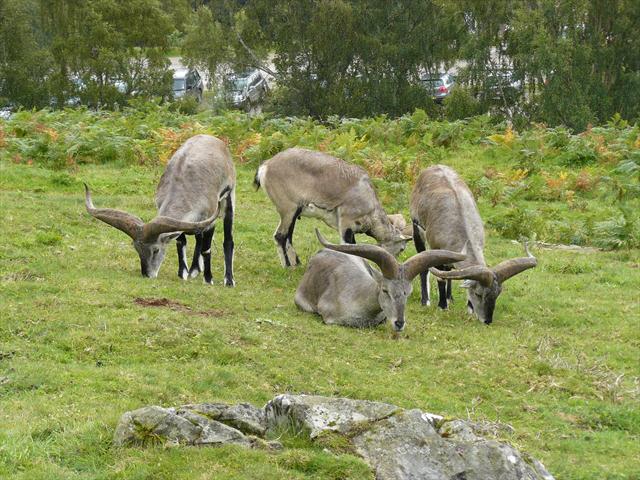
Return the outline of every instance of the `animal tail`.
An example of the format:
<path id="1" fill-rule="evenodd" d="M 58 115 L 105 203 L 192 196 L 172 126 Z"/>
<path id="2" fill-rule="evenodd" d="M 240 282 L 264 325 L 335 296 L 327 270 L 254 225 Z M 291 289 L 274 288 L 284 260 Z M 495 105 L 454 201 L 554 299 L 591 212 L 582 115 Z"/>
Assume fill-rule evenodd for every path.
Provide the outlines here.
<path id="1" fill-rule="evenodd" d="M 256 173 L 254 179 L 254 184 L 256 191 L 262 186 L 262 178 L 264 174 L 264 168 L 262 164 L 261 164 L 256 171 Z"/>

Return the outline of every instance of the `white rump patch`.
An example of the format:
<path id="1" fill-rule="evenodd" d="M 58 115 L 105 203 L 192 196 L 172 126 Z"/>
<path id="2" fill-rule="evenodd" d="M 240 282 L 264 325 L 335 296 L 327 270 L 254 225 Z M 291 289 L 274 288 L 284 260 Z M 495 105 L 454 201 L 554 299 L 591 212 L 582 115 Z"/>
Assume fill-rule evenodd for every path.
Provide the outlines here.
<path id="1" fill-rule="evenodd" d="M 265 182 L 265 178 L 267 170 L 267 165 L 261 165 L 258 170 L 257 175 L 258 181 L 262 188 L 265 188 L 266 183 Z"/>

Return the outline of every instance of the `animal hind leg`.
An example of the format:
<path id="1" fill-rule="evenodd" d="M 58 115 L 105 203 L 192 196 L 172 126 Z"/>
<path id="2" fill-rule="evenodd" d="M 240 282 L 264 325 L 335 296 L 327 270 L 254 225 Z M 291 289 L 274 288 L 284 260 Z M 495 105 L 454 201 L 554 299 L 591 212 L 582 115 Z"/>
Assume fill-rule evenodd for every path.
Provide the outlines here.
<path id="1" fill-rule="evenodd" d="M 292 266 L 297 266 L 300 262 L 299 258 L 293 247 L 293 235 L 296 223 L 302 211 L 302 207 L 298 207 L 293 217 L 293 219 L 290 225 L 287 233 L 287 237 L 285 245 L 285 253 L 287 258 Z"/>
<path id="2" fill-rule="evenodd" d="M 196 233 L 195 236 L 196 245 L 195 245 L 193 258 L 191 266 L 189 270 L 189 278 L 193 278 L 197 277 L 199 273 L 203 271 L 204 267 L 204 260 L 202 254 L 202 240 L 203 236 L 202 233 Z"/>
<path id="3" fill-rule="evenodd" d="M 178 259 L 178 275 L 181 279 L 186 280 L 188 276 L 187 258 L 186 253 L 187 241 L 185 233 L 181 233 L 176 240 Z"/>
<path id="4" fill-rule="evenodd" d="M 201 253 L 203 260 L 204 282 L 211 285 L 213 284 L 213 281 L 211 269 L 211 246 L 215 228 L 215 224 L 211 229 L 202 233 L 202 242 Z"/>
<path id="5" fill-rule="evenodd" d="M 423 305 L 430 306 L 430 298 L 429 271 L 420 273 L 421 293 L 421 304 Z M 424 241 L 420 232 L 420 228 L 415 220 L 413 223 L 413 237 L 415 246 L 418 253 L 420 253 L 426 250 L 426 245 Z"/>
<path id="6" fill-rule="evenodd" d="M 226 200 L 223 225 L 224 229 L 224 236 L 223 245 L 225 269 L 224 278 L 224 285 L 233 287 L 235 284 L 233 272 L 234 245 L 233 236 L 234 203 L 233 192 Z"/>
<path id="7" fill-rule="evenodd" d="M 281 262 L 282 266 L 287 267 L 293 266 L 291 260 L 295 260 L 296 256 L 295 251 L 289 240 L 289 232 L 293 233 L 292 223 L 294 225 L 297 218 L 298 209 L 296 209 L 285 213 L 280 212 L 280 222 L 274 234 L 274 239 Z"/>

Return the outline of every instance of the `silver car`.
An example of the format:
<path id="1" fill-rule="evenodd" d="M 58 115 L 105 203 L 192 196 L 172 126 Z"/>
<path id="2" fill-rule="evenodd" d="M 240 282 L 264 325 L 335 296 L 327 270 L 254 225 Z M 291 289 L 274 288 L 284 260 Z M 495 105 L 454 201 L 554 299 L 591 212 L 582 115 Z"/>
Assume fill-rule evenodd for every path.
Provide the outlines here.
<path id="1" fill-rule="evenodd" d="M 268 87 L 266 80 L 259 70 L 254 70 L 246 73 L 231 75 L 227 78 L 227 89 L 230 102 L 235 108 L 250 108 L 259 104 L 267 93 Z"/>
<path id="2" fill-rule="evenodd" d="M 184 97 L 187 95 L 192 95 L 196 98 L 198 102 L 202 101 L 204 87 L 204 83 L 200 75 L 196 70 L 185 68 L 179 68 L 173 71 L 173 93 L 174 99 L 179 99 Z"/>
<path id="3" fill-rule="evenodd" d="M 440 103 L 449 95 L 455 83 L 455 77 L 447 73 L 442 74 L 435 74 L 424 77 L 421 80 L 423 84 L 428 91 L 435 102 Z"/>

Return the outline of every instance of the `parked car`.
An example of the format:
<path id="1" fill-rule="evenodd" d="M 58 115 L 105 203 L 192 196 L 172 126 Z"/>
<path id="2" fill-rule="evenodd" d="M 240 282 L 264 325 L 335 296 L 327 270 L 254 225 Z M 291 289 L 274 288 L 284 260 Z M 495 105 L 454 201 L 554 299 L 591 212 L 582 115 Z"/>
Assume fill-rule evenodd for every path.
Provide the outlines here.
<path id="1" fill-rule="evenodd" d="M 10 106 L 3 106 L 5 107 L 0 107 L 0 119 L 7 120 L 8 120 L 12 117 L 14 110 L 14 108 Z"/>
<path id="2" fill-rule="evenodd" d="M 196 98 L 198 102 L 202 101 L 204 87 L 204 83 L 200 75 L 196 70 L 187 68 L 179 68 L 173 71 L 173 93 L 174 99 L 179 99 L 184 97 L 187 95 L 192 95 Z"/>
<path id="3" fill-rule="evenodd" d="M 487 72 L 484 79 L 484 89 L 482 96 L 485 100 L 500 101 L 506 101 L 510 103 L 516 100 L 522 92 L 522 82 L 516 78 L 513 71 L 509 69 L 497 69 L 488 71 Z"/>
<path id="4" fill-rule="evenodd" d="M 268 86 L 266 80 L 263 75 L 259 70 L 255 70 L 228 76 L 226 80 L 226 88 L 231 105 L 237 108 L 250 108 L 260 103 L 265 96 L 268 90 Z"/>
<path id="5" fill-rule="evenodd" d="M 427 75 L 421 79 L 422 83 L 430 94 L 435 102 L 440 103 L 449 95 L 455 83 L 455 77 L 447 73 L 439 73 L 437 74 Z"/>

